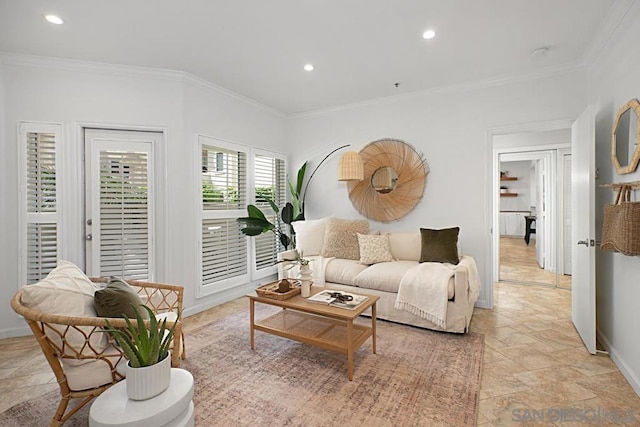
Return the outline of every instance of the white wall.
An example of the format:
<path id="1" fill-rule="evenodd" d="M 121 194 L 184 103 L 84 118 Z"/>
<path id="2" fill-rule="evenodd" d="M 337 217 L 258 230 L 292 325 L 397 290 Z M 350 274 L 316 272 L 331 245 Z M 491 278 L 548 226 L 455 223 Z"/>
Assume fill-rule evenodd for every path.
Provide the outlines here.
<path id="1" fill-rule="evenodd" d="M 128 127 L 143 126 L 166 131 L 167 138 L 156 159 L 158 188 L 167 204 L 157 210 L 159 229 L 156 234 L 159 255 L 156 281 L 185 285 L 186 315 L 240 295 L 246 291 L 214 295 L 196 300 L 194 293 L 201 277 L 194 271 L 195 259 L 200 256 L 195 244 L 194 234 L 197 227 L 197 174 L 200 169 L 197 152 L 196 133 L 203 133 L 216 137 L 282 152 L 285 137 L 284 120 L 279 114 L 214 88 L 182 74 L 139 69 L 24 57 L 6 56 L 2 58 L 1 87 L 5 89 L 1 100 L 6 109 L 0 120 L 7 118 L 1 134 L 2 152 L 0 178 L 2 192 L 0 209 L 2 246 L 0 250 L 1 304 L 6 309 L 0 311 L 0 337 L 14 335 L 25 329 L 25 323 L 9 309 L 9 300 L 19 287 L 18 228 L 18 210 L 17 123 L 22 120 L 63 123 L 64 129 L 63 163 L 60 171 L 65 203 L 63 213 L 65 249 L 62 257 L 83 266 L 82 142 L 78 131 L 81 125 L 87 123 Z"/>
<path id="2" fill-rule="evenodd" d="M 618 109 L 630 99 L 640 97 L 640 81 L 638 74 L 640 67 L 640 51 L 636 42 L 640 39 L 640 2 L 635 2 L 627 15 L 597 61 L 589 70 L 589 102 L 596 106 L 596 165 L 600 173 L 597 183 L 640 181 L 640 171 L 625 175 L 617 175 L 610 161 L 611 139 L 611 129 Z M 612 358 L 635 389 L 640 395 L 640 341 L 637 334 L 640 329 L 640 288 L 639 284 L 640 258 L 602 251 L 597 251 L 597 298 L 596 302 L 597 314 L 597 327 L 600 340 L 608 349 Z M 603 204 L 613 202 L 613 191 L 598 187 L 596 192 L 597 238 L 601 237 Z M 636 189 L 633 200 L 639 200 L 640 192 Z"/>
<path id="3" fill-rule="evenodd" d="M 500 187 L 507 187 L 509 192 L 519 194 L 515 197 L 501 197 L 500 202 L 500 211 L 530 211 L 531 206 L 530 183 L 531 179 L 531 161 L 509 161 L 500 163 L 500 171 L 508 171 L 508 176 L 517 178 L 517 181 L 500 181 Z"/>
<path id="4" fill-rule="evenodd" d="M 417 231 L 419 227 L 436 227 L 461 226 L 460 241 L 464 252 L 474 256 L 479 267 L 483 284 L 480 304 L 487 299 L 486 290 L 491 276 L 490 253 L 492 162 L 492 143 L 489 130 L 518 124 L 575 118 L 586 106 L 586 76 L 578 71 L 565 74 L 525 81 L 517 81 L 499 86 L 442 90 L 395 97 L 357 105 L 289 118 L 288 139 L 291 149 L 291 166 L 295 168 L 305 160 L 312 159 L 315 163 L 333 148 L 345 144 L 351 144 L 356 151 L 371 141 L 386 137 L 397 138 L 411 144 L 425 155 L 431 169 L 423 199 L 414 210 L 398 222 L 386 224 L 372 223 L 372 227 L 387 230 Z M 307 199 L 307 217 L 314 218 L 330 215 L 349 218 L 359 217 L 358 213 L 351 205 L 345 184 L 336 180 L 338 155 L 323 166 L 309 188 Z"/>

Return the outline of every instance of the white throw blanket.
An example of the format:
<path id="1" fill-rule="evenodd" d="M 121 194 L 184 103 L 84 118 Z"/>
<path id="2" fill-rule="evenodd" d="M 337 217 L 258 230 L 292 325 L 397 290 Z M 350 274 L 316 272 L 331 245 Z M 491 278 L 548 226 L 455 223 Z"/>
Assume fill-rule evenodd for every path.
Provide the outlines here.
<path id="1" fill-rule="evenodd" d="M 395 307 L 396 309 L 404 310 L 429 321 L 446 330 L 446 322 L 449 280 L 454 276 L 456 265 L 427 262 L 421 263 L 407 271 L 403 277 L 399 286 Z"/>

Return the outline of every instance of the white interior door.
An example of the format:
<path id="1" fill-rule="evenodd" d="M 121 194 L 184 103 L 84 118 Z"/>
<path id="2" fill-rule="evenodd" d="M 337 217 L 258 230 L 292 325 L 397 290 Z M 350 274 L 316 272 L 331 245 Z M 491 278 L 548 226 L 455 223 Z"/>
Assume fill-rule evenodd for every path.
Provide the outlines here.
<path id="1" fill-rule="evenodd" d="M 149 132 L 98 130 L 88 128 L 85 132 L 85 166 L 86 266 L 87 274 L 91 276 L 109 276 L 113 275 L 129 279 L 152 280 L 154 275 L 153 222 L 153 145 L 162 134 Z"/>
<path id="2" fill-rule="evenodd" d="M 543 159 L 536 161 L 535 166 L 536 190 L 536 195 L 537 199 L 536 204 L 537 208 L 536 212 L 536 238 L 535 243 L 536 255 L 536 259 L 539 266 L 544 269 L 546 267 L 545 260 L 547 239 L 546 241 L 547 210 L 546 201 L 545 172 L 545 163 Z"/>
<path id="3" fill-rule="evenodd" d="M 590 106 L 580 116 L 574 123 L 571 130 L 572 138 L 572 153 L 571 176 L 572 185 L 571 204 L 571 230 L 573 249 L 571 254 L 572 280 L 572 320 L 588 351 L 592 354 L 596 354 L 595 260 L 595 146 L 594 113 Z"/>
<path id="4" fill-rule="evenodd" d="M 571 232 L 571 153 L 564 153 L 562 157 L 563 185 L 562 192 L 562 225 L 563 237 L 561 241 L 563 247 L 561 252 L 563 259 L 563 266 L 561 273 L 566 275 L 571 274 L 571 260 L 573 244 Z"/>

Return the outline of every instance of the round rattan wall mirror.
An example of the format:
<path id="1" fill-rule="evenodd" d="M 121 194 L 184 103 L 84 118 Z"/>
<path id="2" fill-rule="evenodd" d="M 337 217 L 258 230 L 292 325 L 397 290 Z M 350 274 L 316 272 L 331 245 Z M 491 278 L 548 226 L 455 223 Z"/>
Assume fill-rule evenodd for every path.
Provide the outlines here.
<path id="1" fill-rule="evenodd" d="M 392 139 L 382 139 L 368 144 L 359 152 L 364 165 L 364 179 L 360 181 L 350 181 L 348 184 L 350 200 L 356 209 L 367 218 L 382 222 L 389 222 L 400 219 L 412 210 L 419 202 L 423 195 L 429 171 L 427 163 L 417 151 L 410 145 L 400 140 Z"/>

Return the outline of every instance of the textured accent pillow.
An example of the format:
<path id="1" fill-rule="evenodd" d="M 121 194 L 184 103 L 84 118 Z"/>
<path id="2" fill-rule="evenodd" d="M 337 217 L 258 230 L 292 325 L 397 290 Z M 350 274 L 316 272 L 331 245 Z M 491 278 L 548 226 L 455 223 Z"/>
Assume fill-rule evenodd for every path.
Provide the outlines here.
<path id="1" fill-rule="evenodd" d="M 459 227 L 444 229 L 428 229 L 420 228 L 422 245 L 421 254 L 419 262 L 432 262 L 449 263 L 457 265 L 459 262 L 457 247 Z"/>
<path id="2" fill-rule="evenodd" d="M 101 317 L 118 318 L 126 316 L 130 319 L 136 319 L 136 309 L 145 320 L 149 318 L 148 312 L 141 307 L 143 301 L 128 283 L 116 277 L 111 276 L 106 287 L 95 292 L 94 301 L 97 315 Z"/>
<path id="3" fill-rule="evenodd" d="M 390 250 L 390 245 L 388 235 L 371 235 L 369 234 L 365 235 L 357 233 L 359 245 L 360 257 L 360 264 L 374 264 L 382 262 L 389 262 L 393 260 Z"/>
<path id="4" fill-rule="evenodd" d="M 23 287 L 22 302 L 26 307 L 46 313 L 76 317 L 96 317 L 96 312 L 94 306 L 94 294 L 99 288 L 76 266 L 71 262 L 60 260 L 55 269 L 50 272 L 45 279 L 37 283 Z M 63 349 L 61 335 L 66 333 L 65 338 L 68 345 L 63 347 L 66 354 L 75 354 L 74 350 L 89 355 L 93 354 L 93 350 L 85 345 L 85 335 L 91 334 L 94 328 L 90 326 L 79 326 L 75 328 L 69 328 L 63 325 L 52 325 L 52 329 L 46 328 L 45 333 L 59 347 Z M 90 340 L 91 346 L 98 351 L 106 347 L 108 343 L 107 338 L 104 333 L 92 333 Z M 69 359 L 67 364 L 75 366 L 90 362 L 92 359 L 80 360 Z"/>
<path id="5" fill-rule="evenodd" d="M 347 259 L 358 260 L 360 257 L 357 233 L 363 234 L 367 234 L 369 229 L 369 225 L 367 220 L 350 220 L 333 218 L 329 218 L 325 226 L 325 236 L 321 254 L 324 257 L 333 257 Z"/>
<path id="6" fill-rule="evenodd" d="M 296 248 L 306 256 L 315 256 L 320 255 L 322 248 L 325 235 L 325 226 L 327 221 L 330 217 L 315 220 L 295 221 L 292 223 L 296 236 Z"/>

